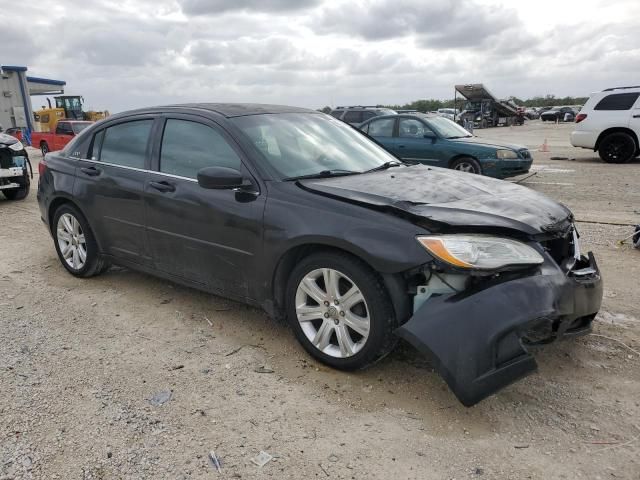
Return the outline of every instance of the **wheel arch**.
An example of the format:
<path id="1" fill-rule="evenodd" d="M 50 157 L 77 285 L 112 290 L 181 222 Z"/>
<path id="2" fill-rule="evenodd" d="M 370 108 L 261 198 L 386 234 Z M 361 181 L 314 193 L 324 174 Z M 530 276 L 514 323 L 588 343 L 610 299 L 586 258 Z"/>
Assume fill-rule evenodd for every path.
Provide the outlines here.
<path id="1" fill-rule="evenodd" d="M 470 158 L 474 160 L 480 164 L 480 160 L 475 155 L 466 153 L 459 153 L 450 158 L 448 162 L 448 168 L 451 168 L 453 163 L 457 160 L 463 158 Z"/>
<path id="2" fill-rule="evenodd" d="M 608 135 L 614 133 L 625 133 L 631 136 L 634 141 L 636 146 L 636 150 L 640 150 L 640 145 L 638 137 L 635 132 L 631 129 L 627 127 L 613 127 L 607 129 L 600 133 L 597 139 L 594 147 L 594 151 L 598 151 L 600 146 L 601 141 Z"/>
<path id="3" fill-rule="evenodd" d="M 306 243 L 291 247 L 280 256 L 273 273 L 271 280 L 271 291 L 273 315 L 279 318 L 283 318 L 285 314 L 285 301 L 287 281 L 295 265 L 303 258 L 315 253 L 322 252 L 347 254 L 362 262 L 366 265 L 382 279 L 393 305 L 399 323 L 403 323 L 410 315 L 410 302 L 404 277 L 397 273 L 381 273 L 364 257 L 346 249 L 332 245 L 320 243 Z"/>
<path id="4" fill-rule="evenodd" d="M 91 225 L 87 216 L 83 210 L 76 202 L 71 199 L 67 197 L 57 197 L 52 200 L 48 207 L 47 212 L 47 218 L 49 229 L 52 235 L 54 234 L 53 218 L 57 210 L 64 205 L 70 205 L 79 211 L 84 217 L 87 222 L 91 228 L 95 241 L 98 246 L 98 249 L 101 253 L 102 249 L 100 241 L 95 234 L 95 231 Z"/>

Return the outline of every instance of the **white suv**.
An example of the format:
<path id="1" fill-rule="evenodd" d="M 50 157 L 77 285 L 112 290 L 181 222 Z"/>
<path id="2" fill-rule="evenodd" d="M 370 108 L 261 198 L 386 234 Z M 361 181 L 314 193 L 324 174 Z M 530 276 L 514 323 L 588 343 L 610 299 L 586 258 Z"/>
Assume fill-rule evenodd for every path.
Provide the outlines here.
<path id="1" fill-rule="evenodd" d="M 611 88 L 601 92 L 593 93 L 576 117 L 576 128 L 571 134 L 571 141 L 572 145 L 598 151 L 603 161 L 610 163 L 627 163 L 640 154 L 640 86 Z"/>

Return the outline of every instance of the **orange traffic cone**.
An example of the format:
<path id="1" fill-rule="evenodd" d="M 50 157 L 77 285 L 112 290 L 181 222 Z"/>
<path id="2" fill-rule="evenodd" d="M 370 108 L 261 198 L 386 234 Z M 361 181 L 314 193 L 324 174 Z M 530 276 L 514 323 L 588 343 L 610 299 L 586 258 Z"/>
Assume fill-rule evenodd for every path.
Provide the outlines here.
<path id="1" fill-rule="evenodd" d="M 539 150 L 539 152 L 549 152 L 548 143 L 547 145 L 547 140 L 545 137 L 544 142 Z"/>

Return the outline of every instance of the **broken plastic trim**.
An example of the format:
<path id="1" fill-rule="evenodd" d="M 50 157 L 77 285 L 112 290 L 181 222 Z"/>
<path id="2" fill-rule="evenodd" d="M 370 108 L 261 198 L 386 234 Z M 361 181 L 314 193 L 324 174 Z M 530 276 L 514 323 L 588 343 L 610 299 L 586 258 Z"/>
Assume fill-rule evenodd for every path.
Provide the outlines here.
<path id="1" fill-rule="evenodd" d="M 593 269 L 595 273 L 576 278 L 568 276 L 548 257 L 537 274 L 495 284 L 480 291 L 469 289 L 461 293 L 442 296 L 426 301 L 406 323 L 397 329 L 396 333 L 431 358 L 435 368 L 442 376 L 458 399 L 466 406 L 471 406 L 504 387 L 535 371 L 538 365 L 523 344 L 522 339 L 531 328 L 549 322 L 554 339 L 588 333 L 592 316 L 599 310 L 602 297 L 602 282 L 593 256 L 590 252 L 588 257 L 580 258 L 580 264 Z M 586 317 L 586 322 L 575 321 Z"/>

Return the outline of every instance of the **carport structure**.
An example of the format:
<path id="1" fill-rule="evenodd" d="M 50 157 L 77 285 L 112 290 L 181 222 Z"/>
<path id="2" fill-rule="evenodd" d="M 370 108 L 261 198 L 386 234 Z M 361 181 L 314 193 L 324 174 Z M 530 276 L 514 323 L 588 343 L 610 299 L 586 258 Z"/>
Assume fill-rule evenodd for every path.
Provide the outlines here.
<path id="1" fill-rule="evenodd" d="M 34 129 L 33 120 L 34 116 L 30 99 L 30 95 L 59 95 L 64 93 L 65 81 L 36 77 L 27 76 L 27 66 L 0 65 L 0 124 L 6 129 L 14 127 L 22 129 L 25 143 L 30 144 L 31 133 Z"/>

